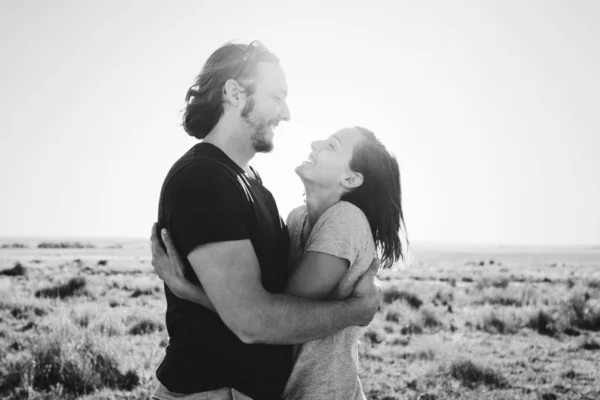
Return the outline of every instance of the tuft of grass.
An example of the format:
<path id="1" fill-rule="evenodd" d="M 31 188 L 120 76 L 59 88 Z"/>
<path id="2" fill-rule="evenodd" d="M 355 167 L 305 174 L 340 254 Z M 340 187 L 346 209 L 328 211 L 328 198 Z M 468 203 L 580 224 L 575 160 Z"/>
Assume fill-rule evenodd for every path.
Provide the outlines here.
<path id="1" fill-rule="evenodd" d="M 109 337 L 121 336 L 125 333 L 125 329 L 121 321 L 116 320 L 111 318 L 105 318 L 99 321 L 98 321 L 91 325 L 91 330 L 99 333 L 104 336 Z"/>
<path id="2" fill-rule="evenodd" d="M 384 339 L 382 335 L 377 331 L 373 329 L 369 328 L 364 334 L 364 336 L 369 343 L 374 344 L 378 344 L 382 343 Z"/>
<path id="3" fill-rule="evenodd" d="M 591 301 L 590 297 L 588 293 L 576 293 L 561 303 L 558 313 L 557 320 L 563 329 L 566 327 L 576 328 L 593 331 L 600 331 L 600 303 Z"/>
<path id="4" fill-rule="evenodd" d="M 485 309 L 481 311 L 480 318 L 476 326 L 477 329 L 490 333 L 507 334 L 514 334 L 518 332 L 521 326 L 521 322 L 514 312 L 510 312 L 509 310 L 503 310 Z"/>
<path id="5" fill-rule="evenodd" d="M 150 334 L 156 332 L 162 332 L 165 328 L 162 323 L 152 319 L 148 318 L 143 318 L 133 325 L 129 330 L 129 334 L 134 335 L 141 335 Z"/>
<path id="6" fill-rule="evenodd" d="M 553 317 L 545 310 L 538 310 L 532 314 L 526 324 L 527 327 L 536 330 L 540 334 L 548 336 L 554 336 L 557 332 Z"/>
<path id="7" fill-rule="evenodd" d="M 34 293 L 36 297 L 49 298 L 58 298 L 63 299 L 67 297 L 80 296 L 88 293 L 84 290 L 87 283 L 84 277 L 75 277 L 70 279 L 67 283 L 60 285 L 46 288 L 38 290 Z"/>
<path id="8" fill-rule="evenodd" d="M 400 330 L 401 335 L 418 335 L 423 334 L 424 330 L 422 324 L 418 321 L 410 321 L 407 325 L 403 326 Z"/>
<path id="9" fill-rule="evenodd" d="M 146 295 L 152 295 L 160 291 L 160 287 L 137 287 L 131 295 L 130 298 L 135 298 Z"/>
<path id="10" fill-rule="evenodd" d="M 587 282 L 587 286 L 591 289 L 600 289 L 600 279 L 593 279 L 595 280 L 590 280 Z"/>
<path id="11" fill-rule="evenodd" d="M 442 326 L 443 324 L 441 320 L 434 310 L 430 308 L 424 308 L 420 310 L 420 318 L 425 328 L 437 328 Z"/>
<path id="12" fill-rule="evenodd" d="M 389 322 L 399 322 L 400 320 L 400 314 L 398 311 L 394 310 L 388 310 L 388 311 L 386 314 L 385 320 Z"/>
<path id="13" fill-rule="evenodd" d="M 510 279 L 506 277 L 501 277 L 503 278 L 496 278 L 492 279 L 488 278 L 484 278 L 478 281 L 476 285 L 477 290 L 482 290 L 489 287 L 493 287 L 501 289 L 505 289 L 509 286 L 510 282 Z"/>
<path id="14" fill-rule="evenodd" d="M 107 388 L 130 391 L 141 382 L 138 376 L 132 369 L 123 374 L 119 369 L 116 357 L 105 350 L 95 338 L 80 331 L 71 329 L 67 332 L 63 329 L 38 339 L 29 346 L 27 351 L 19 354 L 7 361 L 5 370 L 0 375 L 0 393 L 18 396 L 18 392 L 34 390 L 40 392 L 48 392 L 60 386 L 65 394 L 79 396 Z"/>
<path id="15" fill-rule="evenodd" d="M 587 336 L 581 341 L 580 345 L 580 349 L 581 348 L 585 350 L 600 350 L 600 342 L 591 337 Z"/>
<path id="16" fill-rule="evenodd" d="M 422 349 L 412 352 L 404 352 L 398 355 L 401 358 L 409 361 L 420 360 L 427 360 L 429 361 L 434 359 L 436 355 L 435 351 L 432 349 Z"/>
<path id="17" fill-rule="evenodd" d="M 13 268 L 5 269 L 0 271 L 0 275 L 7 276 L 22 276 L 26 275 L 26 270 L 24 266 L 21 263 L 17 262 L 14 266 Z"/>
<path id="18" fill-rule="evenodd" d="M 434 301 L 438 301 L 443 304 L 442 305 L 446 306 L 454 300 L 454 294 L 452 291 L 448 290 L 443 290 L 439 289 L 435 294 L 433 298 Z"/>
<path id="19" fill-rule="evenodd" d="M 460 382 L 464 386 L 470 388 L 474 388 L 482 384 L 491 388 L 503 389 L 509 387 L 508 382 L 502 374 L 494 369 L 477 364 L 470 360 L 466 359 L 453 361 L 451 364 L 448 372 L 450 376 Z"/>
<path id="20" fill-rule="evenodd" d="M 407 303 L 413 308 L 418 309 L 424 302 L 415 294 L 411 292 L 407 291 L 400 290 L 396 287 L 392 287 L 387 289 L 383 293 L 383 299 L 384 303 L 389 304 L 399 300 Z"/>
<path id="21" fill-rule="evenodd" d="M 16 319 L 35 319 L 35 317 L 40 317 L 44 316 L 48 314 L 48 310 L 44 307 L 39 304 L 35 301 L 31 300 L 23 300 L 9 299 L 5 298 L 0 300 L 0 310 L 9 310 L 11 316 Z"/>

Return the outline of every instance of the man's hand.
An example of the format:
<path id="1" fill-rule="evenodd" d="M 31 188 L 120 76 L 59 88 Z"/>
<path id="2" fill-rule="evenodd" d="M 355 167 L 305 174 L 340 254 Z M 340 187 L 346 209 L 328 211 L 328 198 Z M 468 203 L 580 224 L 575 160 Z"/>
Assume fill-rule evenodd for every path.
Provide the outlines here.
<path id="1" fill-rule="evenodd" d="M 367 326 L 372 320 L 381 304 L 383 295 L 379 280 L 376 276 L 380 265 L 380 260 L 376 257 L 372 262 L 369 268 L 357 283 L 351 296 L 359 301 L 362 306 L 364 307 L 365 321 L 361 326 Z"/>
<path id="2" fill-rule="evenodd" d="M 184 263 L 177 251 L 171 238 L 166 229 L 162 229 L 162 242 L 159 236 L 157 223 L 153 223 L 151 238 L 152 260 L 152 264 L 157 275 L 172 289 L 178 285 L 186 281 L 184 274 Z M 166 247 L 166 253 L 164 249 Z"/>

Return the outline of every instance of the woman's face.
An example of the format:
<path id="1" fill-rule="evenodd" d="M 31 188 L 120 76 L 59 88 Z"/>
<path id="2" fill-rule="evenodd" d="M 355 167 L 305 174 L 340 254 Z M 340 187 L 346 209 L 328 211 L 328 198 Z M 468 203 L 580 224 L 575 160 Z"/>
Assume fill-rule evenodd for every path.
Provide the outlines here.
<path id="1" fill-rule="evenodd" d="M 296 168 L 296 173 L 305 181 L 314 183 L 321 187 L 332 188 L 349 181 L 355 174 L 351 169 L 349 165 L 353 154 L 354 147 L 362 138 L 362 134 L 357 130 L 353 128 L 345 128 L 333 134 L 324 140 L 315 141 L 311 144 L 312 150 L 306 161 Z"/>

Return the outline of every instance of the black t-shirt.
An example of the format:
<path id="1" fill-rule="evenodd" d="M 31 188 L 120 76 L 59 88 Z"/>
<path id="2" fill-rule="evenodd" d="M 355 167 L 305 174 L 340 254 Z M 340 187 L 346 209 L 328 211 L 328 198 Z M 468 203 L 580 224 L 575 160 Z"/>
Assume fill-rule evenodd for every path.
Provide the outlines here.
<path id="1" fill-rule="evenodd" d="M 286 267 L 289 249 L 288 231 L 279 215 L 273 196 L 262 184 L 257 174 L 254 180 L 215 145 L 199 142 L 173 165 L 163 184 L 160 198 L 158 223 L 160 228 L 165 227 L 171 232 L 176 247 L 185 260 L 186 278 L 199 285 L 199 281 L 186 257 L 195 247 L 206 243 L 250 239 L 260 264 L 262 284 L 267 291 L 274 293 L 283 292 L 286 282 Z M 279 345 L 245 344 L 228 329 L 217 314 L 191 302 L 176 297 L 165 284 L 167 304 L 166 321 L 170 340 L 165 357 L 157 370 L 157 379 L 172 392 L 191 393 L 212 390 L 222 387 L 232 387 L 257 400 L 279 398 L 292 367 L 292 347 Z"/>

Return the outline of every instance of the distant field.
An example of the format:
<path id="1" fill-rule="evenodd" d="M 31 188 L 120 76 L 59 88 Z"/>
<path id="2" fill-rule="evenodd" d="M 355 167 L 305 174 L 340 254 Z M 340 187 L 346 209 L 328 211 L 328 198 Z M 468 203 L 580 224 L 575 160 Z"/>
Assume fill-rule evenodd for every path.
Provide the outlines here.
<path id="1" fill-rule="evenodd" d="M 600 249 L 451 248 L 430 246 L 415 249 L 412 266 L 379 273 L 385 288 L 385 302 L 360 344 L 361 376 L 367 398 L 383 400 L 400 399 L 430 400 L 453 399 L 600 399 Z M 136 240 L 85 240 L 79 248 L 67 248 L 70 244 L 37 246 L 44 241 L 0 240 L 0 399 L 148 399 L 154 385 L 154 371 L 162 358 L 168 339 L 164 326 L 165 305 L 162 284 L 151 270 L 148 242 Z"/>

